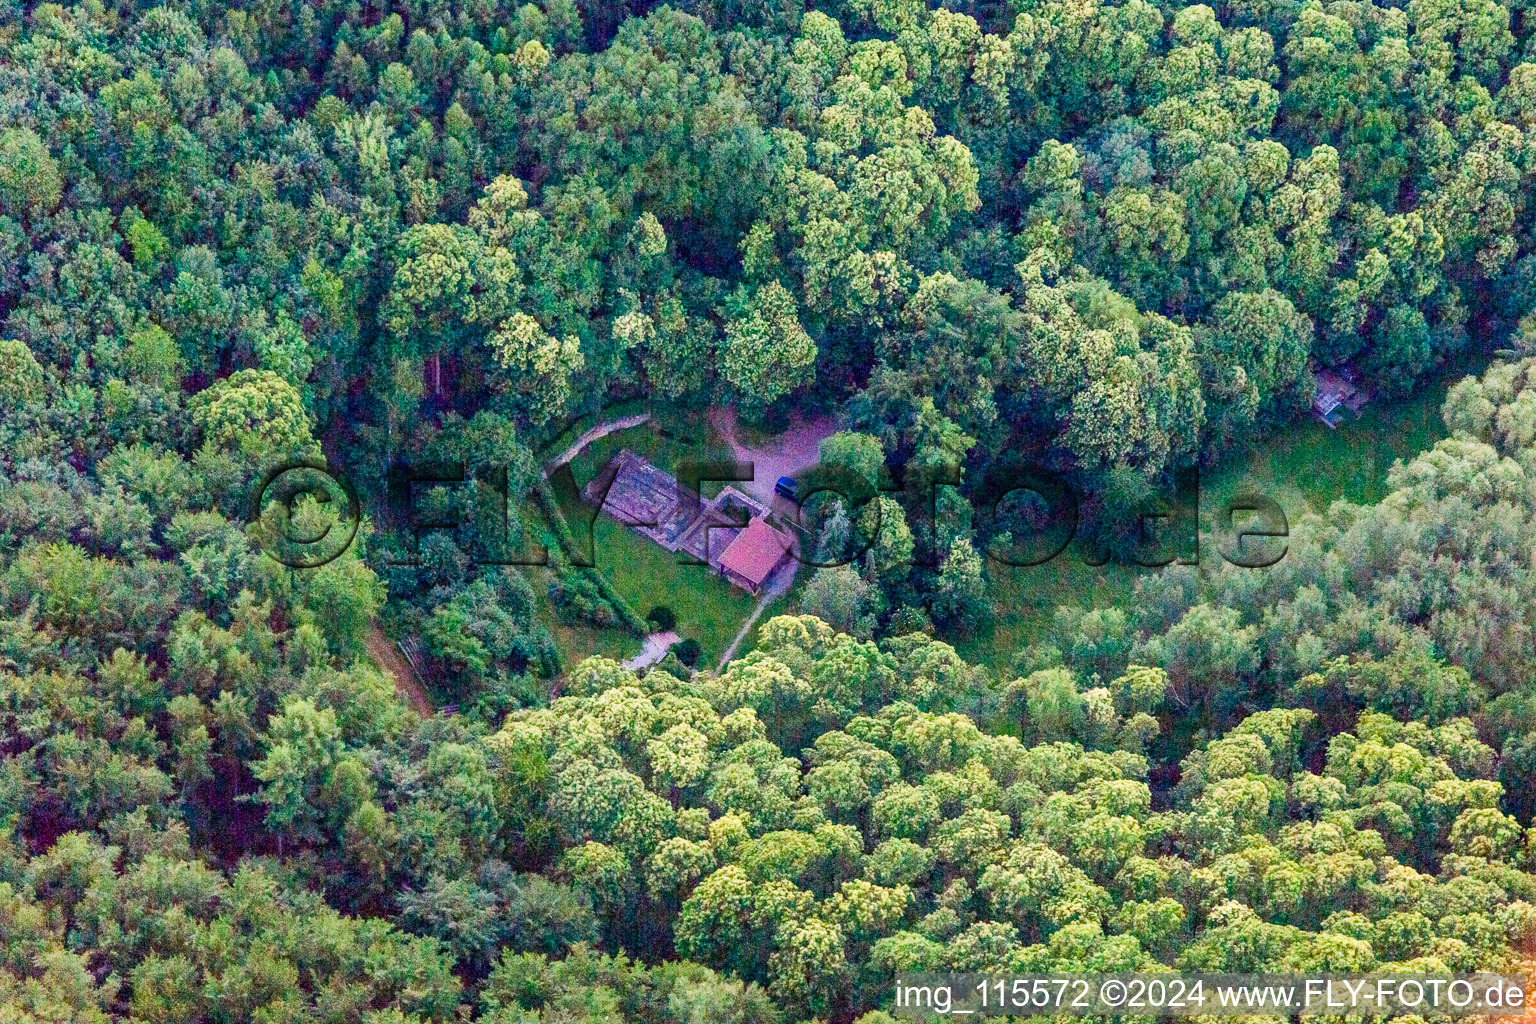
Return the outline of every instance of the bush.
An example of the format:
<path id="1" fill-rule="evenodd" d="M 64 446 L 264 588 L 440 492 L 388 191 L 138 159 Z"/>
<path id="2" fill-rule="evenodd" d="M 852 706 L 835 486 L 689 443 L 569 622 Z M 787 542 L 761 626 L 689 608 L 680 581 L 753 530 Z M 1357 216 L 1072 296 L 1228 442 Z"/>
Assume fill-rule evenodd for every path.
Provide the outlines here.
<path id="1" fill-rule="evenodd" d="M 559 609 L 566 621 L 584 621 L 599 627 L 605 627 L 614 623 L 617 617 L 615 610 L 592 576 L 580 570 L 566 567 L 561 569 L 549 586 L 549 592 L 552 603 Z"/>
<path id="2" fill-rule="evenodd" d="M 697 640 L 690 638 L 676 642 L 669 648 L 669 652 L 675 654 L 683 663 L 691 668 L 695 666 L 702 653 L 701 646 Z"/>
<path id="3" fill-rule="evenodd" d="M 658 631 L 672 630 L 676 625 L 676 614 L 669 606 L 659 605 L 651 608 L 646 617 L 647 622 L 651 623 Z"/>
<path id="4" fill-rule="evenodd" d="M 688 680 L 692 674 L 690 667 L 684 664 L 673 650 L 669 650 L 667 654 L 658 662 L 650 667 L 647 671 L 647 676 L 652 672 L 665 672 L 681 680 Z"/>

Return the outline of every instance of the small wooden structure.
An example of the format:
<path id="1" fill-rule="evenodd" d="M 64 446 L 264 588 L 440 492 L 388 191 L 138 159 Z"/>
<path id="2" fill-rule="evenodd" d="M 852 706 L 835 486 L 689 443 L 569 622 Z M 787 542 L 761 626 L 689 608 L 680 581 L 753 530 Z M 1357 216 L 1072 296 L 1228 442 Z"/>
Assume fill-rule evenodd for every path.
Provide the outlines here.
<path id="1" fill-rule="evenodd" d="M 1361 387 L 1358 373 L 1348 366 L 1315 370 L 1314 377 L 1316 389 L 1312 407 L 1315 417 L 1332 429 L 1336 429 L 1343 420 L 1346 411 L 1358 417 L 1369 396 Z"/>
<path id="2" fill-rule="evenodd" d="M 719 558 L 716 567 L 730 582 L 756 596 L 767 579 L 789 558 L 791 541 L 761 518 L 756 518 L 738 533 Z"/>

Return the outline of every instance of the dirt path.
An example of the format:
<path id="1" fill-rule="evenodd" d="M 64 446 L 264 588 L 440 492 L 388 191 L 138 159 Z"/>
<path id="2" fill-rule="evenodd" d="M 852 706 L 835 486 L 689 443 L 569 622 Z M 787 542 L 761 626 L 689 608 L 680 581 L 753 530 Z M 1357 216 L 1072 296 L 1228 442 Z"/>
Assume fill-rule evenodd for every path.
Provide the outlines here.
<path id="1" fill-rule="evenodd" d="M 792 414 L 788 428 L 782 433 L 755 447 L 743 441 L 737 428 L 735 409 L 728 407 L 712 407 L 709 412 L 709 421 L 730 447 L 734 458 L 742 462 L 751 462 L 754 467 L 754 480 L 737 484 L 758 499 L 770 504 L 774 501 L 774 485 L 781 476 L 792 476 L 818 463 L 820 442 L 838 430 L 840 426 L 832 416 L 824 416 L 808 419 Z"/>
<path id="2" fill-rule="evenodd" d="M 659 661 L 664 657 L 671 646 L 681 639 L 675 631 L 662 631 L 646 635 L 643 639 L 641 654 L 624 662 L 624 667 L 632 670 L 646 667 Z"/>
<path id="3" fill-rule="evenodd" d="M 365 643 L 368 653 L 383 671 L 392 677 L 398 694 L 423 716 L 431 716 L 435 712 L 430 698 L 416 677 L 409 664 L 396 646 L 384 634 L 377 622 L 371 624 Z"/>
<path id="4" fill-rule="evenodd" d="M 792 562 L 780 568 L 762 590 L 758 601 L 736 636 L 719 661 L 716 671 L 723 671 L 766 608 L 777 599 L 788 591 L 794 579 L 798 565 Z"/>
<path id="5" fill-rule="evenodd" d="M 649 412 L 607 421 L 596 425 L 585 432 L 571 445 L 558 456 L 545 464 L 540 475 L 546 480 L 555 469 L 577 457 L 591 442 L 619 430 L 641 425 L 650 419 Z"/>

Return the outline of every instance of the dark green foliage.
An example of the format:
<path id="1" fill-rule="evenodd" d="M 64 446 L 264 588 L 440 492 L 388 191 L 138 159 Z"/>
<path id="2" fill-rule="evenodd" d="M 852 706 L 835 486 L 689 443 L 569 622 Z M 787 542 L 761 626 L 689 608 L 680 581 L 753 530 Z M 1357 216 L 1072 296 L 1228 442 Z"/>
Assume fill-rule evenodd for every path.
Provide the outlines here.
<path id="1" fill-rule="evenodd" d="M 669 648 L 669 652 L 676 655 L 683 664 L 691 668 L 696 665 L 702 653 L 700 643 L 695 639 L 689 637 L 675 643 Z"/>
<path id="2" fill-rule="evenodd" d="M 977 516 L 989 472 L 1025 459 L 1069 476 L 1082 493 L 1089 546 L 1127 548 L 1112 526 L 1191 468 L 1306 413 L 1313 366 L 1351 364 L 1384 399 L 1475 345 L 1529 356 L 1536 263 L 1536 52 L 1529 10 L 1500 0 L 1198 4 L 1026 2 L 536 0 L 394 4 L 19 4 L 0 0 L 0 973 L 0 1019 L 27 1021 L 294 1020 L 842 1024 L 879 1007 L 897 970 L 1233 969 L 1395 968 L 1422 956 L 1455 971 L 1499 967 L 1534 941 L 1529 824 L 1536 753 L 1532 553 L 1536 370 L 1512 361 L 1451 392 L 1448 441 L 1394 472 L 1387 500 L 1294 524 L 1288 559 L 1264 574 L 1167 569 L 1123 609 L 1067 610 L 1001 681 L 930 634 L 967 637 L 994 616 L 985 551 L 1045 524 L 1038 508 Z M 844 480 L 809 516 L 823 567 L 792 600 L 822 615 L 768 617 L 752 650 L 716 674 L 689 638 L 641 677 L 602 657 L 562 665 L 556 642 L 577 622 L 643 633 L 676 625 L 664 606 L 643 619 L 591 568 L 539 462 L 570 416 L 634 398 L 687 409 L 727 404 L 765 428 L 831 410 L 844 421 L 802 483 Z M 323 460 L 361 495 L 357 540 L 326 565 L 297 569 L 270 556 L 275 523 L 323 533 L 341 513 L 315 496 L 249 521 L 266 474 L 293 460 Z M 430 465 L 444 472 L 399 507 L 390 480 Z M 550 557 L 510 567 L 492 543 Z"/>

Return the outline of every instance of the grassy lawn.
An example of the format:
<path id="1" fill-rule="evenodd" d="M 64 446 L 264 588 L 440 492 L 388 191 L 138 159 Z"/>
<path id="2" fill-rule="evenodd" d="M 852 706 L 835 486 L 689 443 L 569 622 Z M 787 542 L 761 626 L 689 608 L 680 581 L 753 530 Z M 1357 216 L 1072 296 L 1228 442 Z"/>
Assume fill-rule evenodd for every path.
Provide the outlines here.
<path id="1" fill-rule="evenodd" d="M 1448 435 L 1439 414 L 1447 391 L 1462 376 L 1458 374 L 1427 383 L 1420 393 L 1393 403 L 1379 402 L 1366 406 L 1359 420 L 1346 419 L 1336 431 L 1309 417 L 1261 441 L 1257 447 L 1201 474 L 1202 518 L 1208 526 L 1226 500 L 1241 490 L 1255 490 L 1275 499 L 1292 519 L 1309 510 L 1323 512 L 1337 498 L 1359 503 L 1375 503 L 1385 496 L 1387 474 L 1395 460 L 1410 460 Z"/>
<path id="2" fill-rule="evenodd" d="M 604 516 L 599 516 L 594 525 L 594 553 L 598 571 L 610 581 L 616 591 L 643 617 L 653 606 L 668 605 L 676 614 L 678 635 L 698 640 L 703 651 L 699 666 L 711 668 L 741 627 L 756 602 L 752 596 L 719 578 L 706 566 L 678 565 L 675 554 Z"/>
<path id="3" fill-rule="evenodd" d="M 561 656 L 562 670 L 568 670 L 589 656 L 601 656 L 623 660 L 637 655 L 641 648 L 640 640 L 621 628 L 615 627 L 600 628 L 590 625 L 562 623 L 555 618 L 551 608 L 547 623 Z"/>

